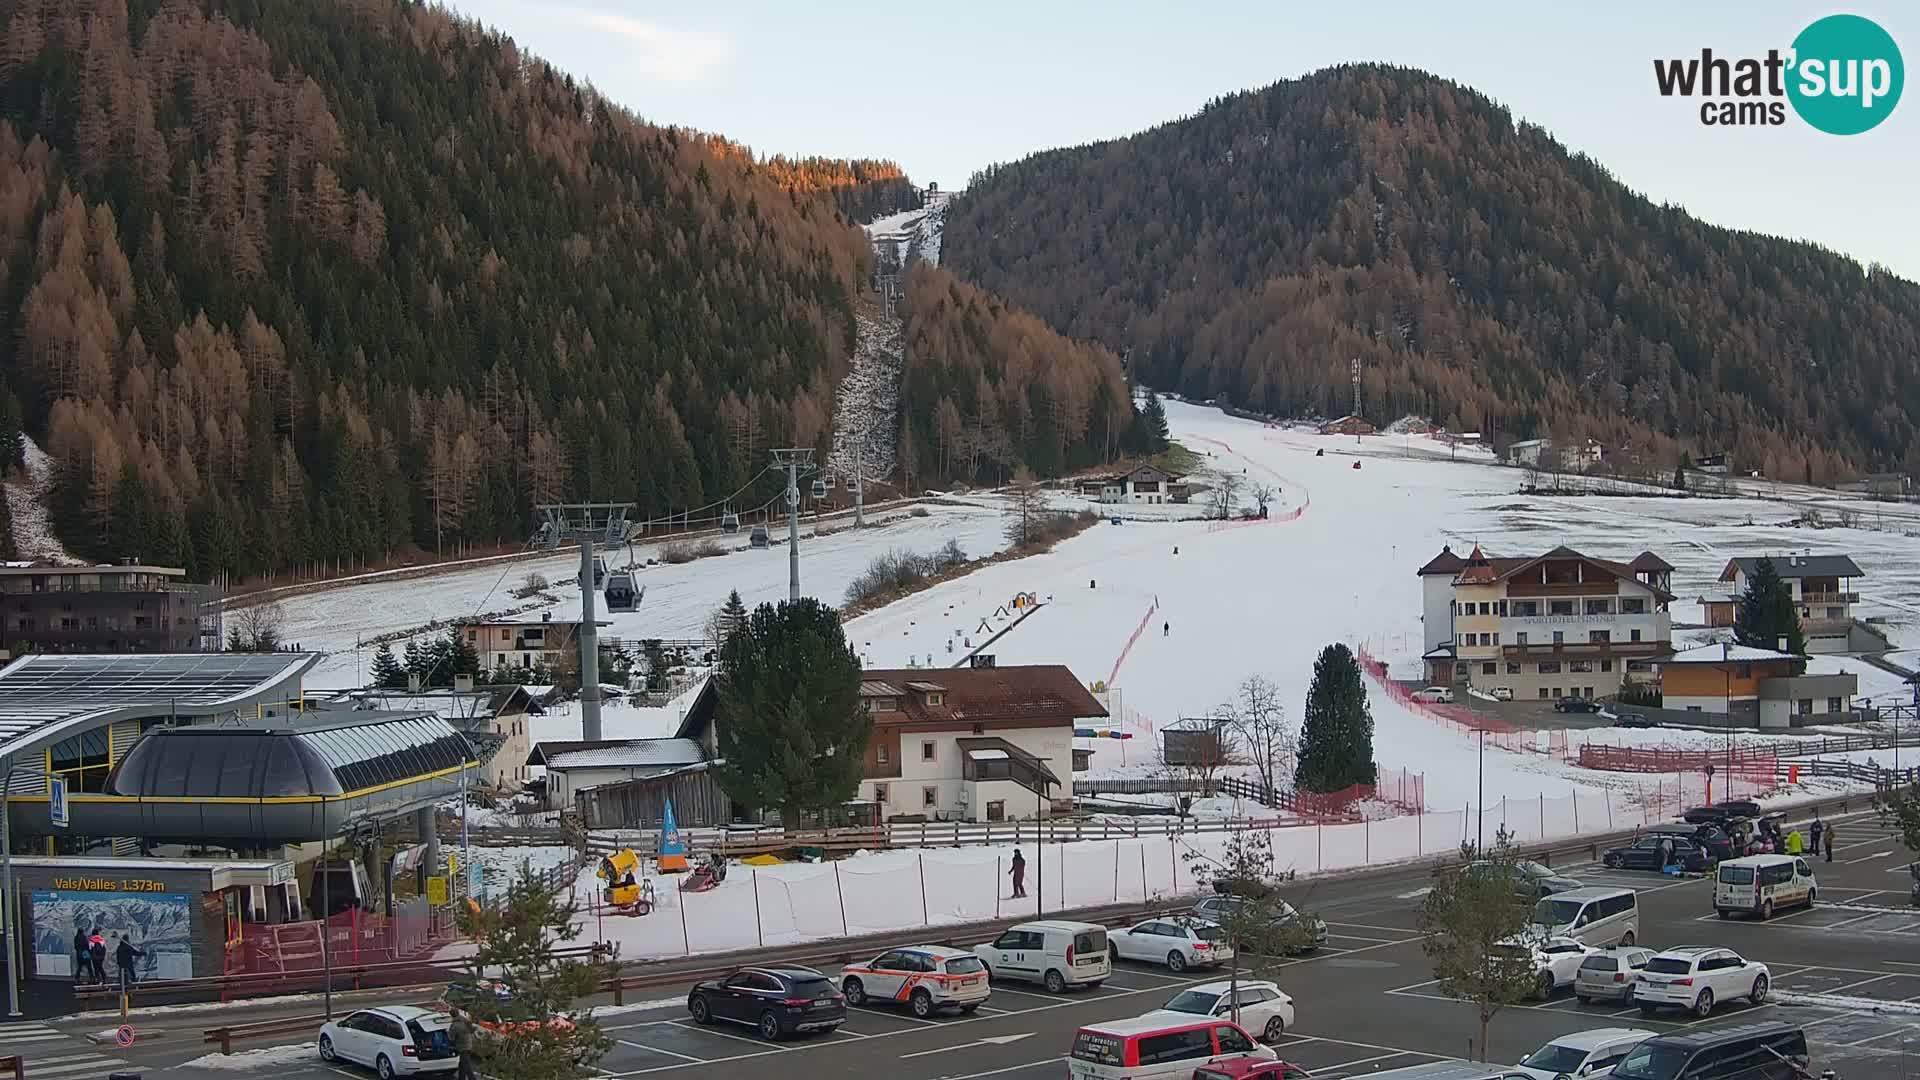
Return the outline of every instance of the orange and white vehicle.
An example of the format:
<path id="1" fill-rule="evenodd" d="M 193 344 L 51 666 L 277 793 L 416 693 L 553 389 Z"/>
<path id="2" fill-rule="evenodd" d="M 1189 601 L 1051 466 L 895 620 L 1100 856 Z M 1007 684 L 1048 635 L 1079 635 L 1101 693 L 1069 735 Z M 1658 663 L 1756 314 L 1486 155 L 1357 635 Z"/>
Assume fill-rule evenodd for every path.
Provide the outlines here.
<path id="1" fill-rule="evenodd" d="M 930 945 L 892 949 L 865 963 L 848 965 L 842 970 L 841 989 L 849 1006 L 872 1004 L 906 1004 L 916 1017 L 925 1018 L 942 1009 L 953 1009 L 970 1014 L 989 998 L 990 990 L 987 968 L 974 953 L 944 946 Z"/>

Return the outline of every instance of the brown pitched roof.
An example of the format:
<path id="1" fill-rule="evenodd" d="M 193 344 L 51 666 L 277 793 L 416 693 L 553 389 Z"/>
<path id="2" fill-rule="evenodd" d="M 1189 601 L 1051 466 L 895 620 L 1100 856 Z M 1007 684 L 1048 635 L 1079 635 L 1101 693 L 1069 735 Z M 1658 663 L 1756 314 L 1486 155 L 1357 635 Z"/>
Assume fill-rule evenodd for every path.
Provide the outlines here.
<path id="1" fill-rule="evenodd" d="M 1659 556 L 1650 551 L 1643 551 L 1627 565 L 1637 571 L 1671 572 L 1675 568 Z"/>
<path id="2" fill-rule="evenodd" d="M 942 704 L 929 707 L 920 693 L 901 697 L 899 712 L 873 714 L 876 723 L 952 723 L 958 725 L 997 720 L 1025 720 L 1037 726 L 1071 726 L 1078 719 L 1108 716 L 1107 711 L 1068 668 L 1060 664 L 943 669 L 937 674 L 944 693 Z M 929 670 L 924 669 L 869 669 L 863 672 L 863 680 L 888 682 L 897 685 L 923 681 Z"/>
<path id="3" fill-rule="evenodd" d="M 1482 584 L 1508 578 L 1524 569 L 1549 559 L 1576 559 L 1601 568 L 1621 579 L 1643 585 L 1663 599 L 1672 600 L 1673 595 L 1638 579 L 1636 564 L 1649 559 L 1671 570 L 1658 556 L 1645 551 L 1631 563 L 1624 563 L 1586 555 L 1564 545 L 1558 546 L 1540 556 L 1512 558 L 1507 557 L 1486 559 L 1477 544 L 1467 569 L 1456 581 L 1462 584 Z M 1488 569 L 1481 570 L 1480 563 L 1485 563 Z"/>
<path id="4" fill-rule="evenodd" d="M 1466 565 L 1465 561 L 1451 551 L 1450 546 L 1443 546 L 1442 551 L 1417 571 L 1417 576 L 1426 576 L 1436 574 L 1458 574 Z"/>

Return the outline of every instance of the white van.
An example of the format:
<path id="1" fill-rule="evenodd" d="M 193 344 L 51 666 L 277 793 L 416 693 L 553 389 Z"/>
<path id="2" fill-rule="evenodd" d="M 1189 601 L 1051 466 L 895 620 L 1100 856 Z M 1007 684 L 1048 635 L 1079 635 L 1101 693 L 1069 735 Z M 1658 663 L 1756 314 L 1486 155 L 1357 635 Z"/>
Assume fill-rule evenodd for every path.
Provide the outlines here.
<path id="1" fill-rule="evenodd" d="M 1769 918 L 1776 909 L 1800 904 L 1813 905 L 1817 890 L 1815 875 L 1805 857 L 1783 854 L 1762 854 L 1727 860 L 1718 865 L 1715 880 L 1714 905 L 1721 918 L 1729 918 L 1736 911 L 1757 915 L 1763 919 Z"/>
<path id="2" fill-rule="evenodd" d="M 1106 929 L 1096 924 L 1063 920 L 1044 920 L 1021 923 L 1008 929 L 991 942 L 976 946 L 974 952 L 987 967 L 991 981 L 1014 979 L 1040 983 L 1050 992 L 1059 993 L 1072 986 L 1098 986 L 1112 973 Z"/>
<path id="3" fill-rule="evenodd" d="M 1637 894 L 1633 889 L 1617 887 L 1589 887 L 1560 892 L 1541 899 L 1535 906 L 1532 920 L 1536 932 L 1545 936 L 1570 936 L 1585 945 L 1604 948 L 1636 943 L 1638 932 Z"/>

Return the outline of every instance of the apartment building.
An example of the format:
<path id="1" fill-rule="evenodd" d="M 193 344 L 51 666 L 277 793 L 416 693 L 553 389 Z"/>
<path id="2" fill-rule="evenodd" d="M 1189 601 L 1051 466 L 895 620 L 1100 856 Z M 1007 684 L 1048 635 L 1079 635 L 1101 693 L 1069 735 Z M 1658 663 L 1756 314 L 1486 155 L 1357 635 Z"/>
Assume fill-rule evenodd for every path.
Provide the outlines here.
<path id="1" fill-rule="evenodd" d="M 1421 568 L 1428 679 L 1438 684 L 1465 683 L 1477 689 L 1509 688 L 1516 698 L 1553 699 L 1565 696 L 1596 697 L 1616 693 L 1626 680 L 1651 681 L 1656 677 L 1653 661 L 1671 653 L 1671 565 L 1650 551 L 1624 562 L 1592 557 L 1563 546 L 1534 557 L 1488 557 L 1478 544 L 1464 560 L 1447 549 Z"/>
<path id="2" fill-rule="evenodd" d="M 875 803 L 881 819 L 993 821 L 1030 818 L 1070 807 L 1074 730 L 1079 720 L 1108 716 L 1107 711 L 1067 668 L 1058 664 L 950 669 L 869 669 L 863 672 L 859 698 L 873 721 L 860 798 Z"/>
<path id="3" fill-rule="evenodd" d="M 468 642 L 478 654 L 482 671 L 490 671 L 502 665 L 510 667 L 530 667 L 555 664 L 563 653 L 575 651 L 581 620 L 554 620 L 549 612 L 536 619 L 474 619 L 461 622 L 460 627 Z M 612 626 L 607 620 L 596 620 L 596 627 Z"/>
<path id="4" fill-rule="evenodd" d="M 0 660 L 35 652 L 94 653 L 177 653 L 218 651 L 221 647 L 221 616 L 212 587 L 187 581 L 185 569 L 147 565 L 131 560 L 120 564 L 56 566 L 24 562 L 0 564 Z"/>
<path id="5" fill-rule="evenodd" d="M 1852 580 L 1865 574 L 1848 555 L 1789 554 L 1770 559 L 1779 577 L 1794 601 L 1809 654 L 1881 651 L 1890 648 L 1882 632 L 1855 619 L 1851 608 L 1860 601 L 1860 593 L 1853 591 Z M 1733 627 L 1740 602 L 1761 559 L 1760 557 L 1730 559 L 1718 580 L 1725 591 L 1704 598 L 1708 626 Z"/>

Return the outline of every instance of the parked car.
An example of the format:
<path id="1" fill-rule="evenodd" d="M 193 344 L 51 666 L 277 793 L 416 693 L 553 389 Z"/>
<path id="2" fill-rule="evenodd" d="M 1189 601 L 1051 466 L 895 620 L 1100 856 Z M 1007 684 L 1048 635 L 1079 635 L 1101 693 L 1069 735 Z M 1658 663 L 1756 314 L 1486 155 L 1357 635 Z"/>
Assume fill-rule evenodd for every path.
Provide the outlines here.
<path id="1" fill-rule="evenodd" d="M 1533 1080 L 1530 1076 L 1514 1067 L 1495 1064 L 1454 1060 L 1444 1060 L 1407 1067 L 1364 1073 L 1368 1080 Z"/>
<path id="2" fill-rule="evenodd" d="M 1319 918 L 1302 913 L 1283 900 L 1276 900 L 1274 904 L 1271 924 L 1278 929 L 1297 930 L 1299 943 L 1292 952 L 1306 952 L 1325 945 L 1328 938 L 1327 922 Z M 1193 912 L 1201 918 L 1219 923 L 1246 900 L 1238 895 L 1217 895 L 1204 898 L 1194 904 Z"/>
<path id="3" fill-rule="evenodd" d="M 1199 917 L 1186 915 L 1146 920 L 1124 929 L 1112 929 L 1107 932 L 1108 947 L 1113 959 L 1126 959 L 1165 964 L 1171 972 L 1179 973 L 1191 967 L 1216 966 L 1232 958 L 1235 953 L 1219 924 Z"/>
<path id="4" fill-rule="evenodd" d="M 1631 946 L 1637 941 L 1638 923 L 1637 894 L 1632 888 L 1617 887 L 1589 887 L 1556 894 L 1541 899 L 1535 904 L 1531 919 L 1535 935 L 1543 937 L 1570 937 L 1592 947 L 1603 948 L 1616 945 Z"/>
<path id="5" fill-rule="evenodd" d="M 1753 1006 L 1765 1003 L 1770 985 L 1768 966 L 1748 960 L 1731 950 L 1717 947 L 1691 946 L 1666 950 L 1651 958 L 1639 974 L 1634 997 L 1643 1015 L 1651 1016 L 1664 1005 L 1684 1008 L 1703 1018 L 1709 1015 L 1718 1002 L 1745 997 Z"/>
<path id="6" fill-rule="evenodd" d="M 359 1010 L 321 1026 L 317 1041 L 318 1053 L 325 1062 L 344 1061 L 372 1067 L 383 1080 L 399 1075 L 455 1071 L 460 1063 L 450 1034 L 451 1016 L 416 1006 L 385 1006 Z"/>
<path id="7" fill-rule="evenodd" d="M 545 1027 L 557 1032 L 570 1032 L 576 1025 L 565 1016 L 540 1016 L 504 982 L 483 979 L 468 983 L 458 982 L 449 984 L 440 1001 L 449 1007 L 467 1010 L 476 1028 L 489 1035 L 519 1034 Z"/>
<path id="8" fill-rule="evenodd" d="M 1718 803 L 1713 805 L 1690 808 L 1683 813 L 1682 819 L 1690 823 L 1717 822 L 1731 817 L 1760 818 L 1763 814 L 1763 808 L 1755 802 L 1742 800 L 1733 800 Z"/>
<path id="9" fill-rule="evenodd" d="M 1061 993 L 1071 986 L 1098 987 L 1112 972 L 1105 926 L 1065 920 L 1043 920 L 1018 924 L 1005 931 L 993 941 L 976 946 L 973 953 L 986 965 L 991 980 L 1014 979 L 1041 983 L 1050 993 Z"/>
<path id="10" fill-rule="evenodd" d="M 1614 1000 L 1625 1002 L 1632 998 L 1638 973 L 1655 954 L 1654 950 L 1636 946 L 1624 946 L 1592 952 L 1583 960 L 1576 978 L 1574 989 L 1577 1000 L 1584 1004 L 1592 1000 Z"/>
<path id="11" fill-rule="evenodd" d="M 1494 700 L 1506 702 L 1514 700 L 1514 693 L 1511 687 L 1496 687 L 1491 689 L 1490 695 Z"/>
<path id="12" fill-rule="evenodd" d="M 690 991 L 687 1008 L 692 1019 L 701 1026 L 721 1021 L 754 1027 L 762 1037 L 771 1041 L 797 1034 L 833 1031 L 846 1021 L 846 999 L 825 975 L 814 969 L 795 965 L 742 968 L 720 979 L 701 981 Z"/>
<path id="13" fill-rule="evenodd" d="M 865 963 L 849 965 L 842 969 L 840 987 L 848 1005 L 857 1007 L 870 1002 L 908 1005 L 916 1017 L 926 1018 L 947 1007 L 969 1015 L 990 998 L 990 988 L 985 966 L 973 953 L 945 946 L 927 945 L 890 950 Z"/>
<path id="14" fill-rule="evenodd" d="M 1191 1080 L 1310 1080 L 1311 1074 L 1305 1068 L 1283 1061 L 1266 1061 L 1250 1058 L 1239 1058 L 1222 1061 L 1195 1069 Z"/>
<path id="15" fill-rule="evenodd" d="M 1640 712 L 1632 711 L 1621 711 L 1614 714 L 1614 726 L 1624 728 L 1655 728 L 1659 726 L 1659 722 Z"/>
<path id="16" fill-rule="evenodd" d="M 1657 1034 L 1651 1030 L 1608 1027 L 1571 1033 L 1554 1039 L 1520 1062 L 1518 1068 L 1536 1080 L 1552 1080 L 1559 1076 L 1587 1080 L 1595 1080 L 1608 1076 L 1633 1048 Z"/>
<path id="17" fill-rule="evenodd" d="M 1732 1080 L 1805 1080 L 1813 1075 L 1806 1038 L 1801 1027 L 1781 1022 L 1765 1022 L 1727 1027 L 1695 1028 L 1656 1036 L 1635 1046 L 1613 1071 L 1613 1080 L 1676 1080 L 1680 1078 L 1711 1077 Z"/>
<path id="18" fill-rule="evenodd" d="M 1515 954 L 1530 954 L 1536 970 L 1535 981 L 1535 994 L 1541 998 L 1548 998 L 1559 988 L 1572 985 L 1584 957 L 1594 950 L 1574 938 L 1561 936 L 1542 938 L 1523 936 L 1506 940 L 1495 946 L 1496 953 Z"/>
<path id="19" fill-rule="evenodd" d="M 1431 686 L 1413 692 L 1411 696 L 1413 700 L 1419 701 L 1441 703 L 1452 703 L 1454 699 L 1454 692 L 1448 687 Z"/>
<path id="20" fill-rule="evenodd" d="M 1187 1080 L 1196 1068 L 1244 1057 L 1267 1061 L 1276 1060 L 1277 1055 L 1239 1027 L 1227 1021 L 1157 1012 L 1134 1018 L 1088 1025 L 1078 1030 L 1068 1061 L 1070 1078 L 1080 1080 Z"/>
<path id="21" fill-rule="evenodd" d="M 1641 831 L 1641 836 L 1670 836 L 1687 839 L 1704 849 L 1715 860 L 1733 858 L 1740 854 L 1735 838 L 1731 835 L 1726 826 L 1720 823 L 1695 823 L 1675 822 L 1649 825 Z"/>
<path id="22" fill-rule="evenodd" d="M 1538 898 L 1585 887 L 1579 880 L 1561 875 L 1546 865 L 1530 860 L 1521 860 L 1507 865 L 1505 872 L 1509 873 L 1515 894 Z M 1496 873 L 1501 872 L 1496 864 L 1488 860 L 1476 860 L 1468 865 L 1466 872 L 1470 874 Z"/>
<path id="23" fill-rule="evenodd" d="M 1736 912 L 1746 912 L 1768 920 L 1777 908 L 1815 903 L 1818 883 L 1810 866 L 1804 857 L 1781 854 L 1763 854 L 1723 861 L 1716 870 L 1714 904 L 1717 912 L 1724 920 Z"/>
<path id="24" fill-rule="evenodd" d="M 1230 980 L 1201 984 L 1179 992 L 1155 1012 L 1232 1019 L 1234 998 L 1229 991 L 1237 993 L 1240 1014 L 1238 1024 L 1250 1032 L 1257 1032 L 1265 1042 L 1277 1041 L 1294 1022 L 1295 1010 L 1293 999 L 1272 982 L 1239 980 L 1237 991 Z"/>
<path id="25" fill-rule="evenodd" d="M 1641 836 L 1629 846 L 1608 850 L 1603 857 L 1604 864 L 1609 868 L 1663 871 L 1666 866 L 1678 864 L 1685 870 L 1697 872 L 1706 870 L 1709 860 L 1707 852 L 1690 838 L 1666 834 Z"/>
<path id="26" fill-rule="evenodd" d="M 1581 697 L 1567 696 L 1554 700 L 1554 711 L 1564 713 L 1597 713 L 1601 707 L 1597 701 Z"/>

